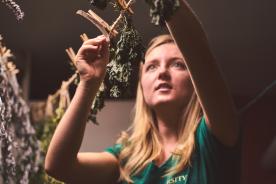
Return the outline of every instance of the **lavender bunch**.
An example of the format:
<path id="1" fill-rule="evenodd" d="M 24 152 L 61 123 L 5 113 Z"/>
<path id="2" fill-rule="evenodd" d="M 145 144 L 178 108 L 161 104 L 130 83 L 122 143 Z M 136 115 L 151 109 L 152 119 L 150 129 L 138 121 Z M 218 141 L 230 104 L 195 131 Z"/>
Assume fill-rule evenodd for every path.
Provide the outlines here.
<path id="1" fill-rule="evenodd" d="M 12 9 L 12 11 L 16 17 L 16 18 L 18 21 L 23 19 L 24 15 L 24 12 L 23 12 L 18 4 L 12 0 L 1 0 L 1 2 L 5 4 L 11 11 Z"/>

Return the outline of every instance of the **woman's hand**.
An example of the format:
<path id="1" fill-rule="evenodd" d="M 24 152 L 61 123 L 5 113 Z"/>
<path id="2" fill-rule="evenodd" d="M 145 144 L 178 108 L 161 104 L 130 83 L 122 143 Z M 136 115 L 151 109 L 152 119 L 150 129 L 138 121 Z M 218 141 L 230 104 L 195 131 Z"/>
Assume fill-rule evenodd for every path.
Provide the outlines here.
<path id="1" fill-rule="evenodd" d="M 104 78 L 106 71 L 106 66 L 109 60 L 109 44 L 105 36 L 102 35 L 97 37 L 93 39 L 90 39 L 84 42 L 78 51 L 78 52 L 75 59 L 76 61 L 76 66 L 80 76 L 80 83 L 84 84 L 87 87 L 91 87 L 96 84 L 96 85 L 100 85 L 100 84 Z"/>

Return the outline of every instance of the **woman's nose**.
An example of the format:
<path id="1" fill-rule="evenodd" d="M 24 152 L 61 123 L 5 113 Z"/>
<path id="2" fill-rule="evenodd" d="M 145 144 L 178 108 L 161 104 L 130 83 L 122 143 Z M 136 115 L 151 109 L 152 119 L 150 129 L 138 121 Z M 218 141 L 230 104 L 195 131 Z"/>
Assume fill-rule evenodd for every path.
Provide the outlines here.
<path id="1" fill-rule="evenodd" d="M 164 80 L 166 80 L 170 79 L 171 75 L 169 69 L 167 67 L 163 66 L 162 65 L 159 69 L 158 78 Z"/>

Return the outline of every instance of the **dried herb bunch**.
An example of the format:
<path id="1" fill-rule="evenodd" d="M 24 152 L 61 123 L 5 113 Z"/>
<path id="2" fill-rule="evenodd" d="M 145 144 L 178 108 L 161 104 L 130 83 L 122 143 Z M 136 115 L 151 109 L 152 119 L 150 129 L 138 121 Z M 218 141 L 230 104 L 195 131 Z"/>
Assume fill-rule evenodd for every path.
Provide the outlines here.
<path id="1" fill-rule="evenodd" d="M 139 33 L 135 28 L 132 23 L 132 19 L 130 15 L 125 14 L 122 19 L 120 30 L 120 37 L 116 45 L 111 48 L 111 55 L 110 62 L 107 68 L 109 87 L 110 86 L 109 92 L 111 97 L 124 97 L 129 95 L 130 91 L 130 83 L 135 82 L 131 80 L 137 73 L 138 66 L 144 55 L 144 47 L 142 44 L 142 39 Z"/>
<path id="2" fill-rule="evenodd" d="M 105 85 L 103 81 L 96 95 L 90 110 L 90 115 L 89 113 L 88 120 L 89 120 L 95 124 L 97 125 L 99 124 L 97 120 L 97 117 L 96 116 L 99 111 L 105 106 L 104 102 L 106 94 L 105 87 Z"/>
<path id="3" fill-rule="evenodd" d="M 42 162 L 39 166 L 39 170 L 35 177 L 33 178 L 32 179 L 31 183 L 38 183 L 57 184 L 63 184 L 63 182 L 57 180 L 51 177 L 45 172 L 44 167 L 44 162 L 47 151 L 51 140 L 55 130 L 63 115 L 66 109 L 58 107 L 54 107 L 56 108 L 53 113 L 52 116 L 47 117 L 41 121 L 43 121 L 44 122 L 39 122 L 36 130 L 38 139 L 40 140 L 41 158 Z M 54 102 L 51 103 L 55 104 L 58 99 L 53 99 Z"/>
<path id="4" fill-rule="evenodd" d="M 8 8 L 12 10 L 12 11 L 16 17 L 17 20 L 22 20 L 24 16 L 24 12 L 23 12 L 18 4 L 12 0 L 1 0 L 1 2 L 5 4 Z"/>
<path id="5" fill-rule="evenodd" d="M 112 5 L 114 11 L 119 13 L 118 18 L 114 22 L 112 26 L 106 25 L 107 23 L 90 11 L 90 15 L 82 13 L 80 10 L 78 14 L 82 15 L 90 21 L 102 31 L 105 36 L 107 31 L 109 32 L 110 44 L 110 62 L 107 67 L 107 75 L 96 96 L 90 111 L 89 120 L 97 124 L 96 116 L 99 111 L 104 107 L 104 101 L 106 96 L 108 95 L 115 98 L 122 97 L 127 97 L 131 95 L 131 91 L 130 87 L 136 86 L 137 81 L 133 82 L 138 72 L 138 66 L 144 55 L 144 47 L 142 44 L 142 39 L 139 33 L 135 28 L 132 21 L 132 16 L 133 12 L 130 7 L 133 3 L 133 0 L 129 0 L 127 3 L 125 0 L 117 0 L 113 1 L 109 0 L 92 0 L 90 4 L 100 9 L 105 9 L 108 3 Z M 94 17 L 87 18 L 86 15 Z M 117 34 L 113 34 L 114 31 Z M 101 22 L 105 22 L 104 24 Z"/>
<path id="6" fill-rule="evenodd" d="M 167 20 L 170 18 L 180 5 L 179 2 L 180 4 L 179 0 L 144 0 L 149 4 L 150 8 L 150 15 L 152 19 L 151 21 L 156 25 L 159 25 L 164 26 L 165 24 L 165 20 Z"/>
<path id="7" fill-rule="evenodd" d="M 35 130 L 30 122 L 29 109 L 21 94 L 21 89 L 19 88 L 16 76 L 17 71 L 12 64 L 8 60 L 11 55 L 10 50 L 3 46 L 0 41 L 0 113 L 0 143 L 1 147 L 0 154 L 0 172 L 4 183 L 17 183 L 28 184 L 30 179 L 36 172 L 38 168 L 39 148 L 37 139 L 35 135 Z"/>

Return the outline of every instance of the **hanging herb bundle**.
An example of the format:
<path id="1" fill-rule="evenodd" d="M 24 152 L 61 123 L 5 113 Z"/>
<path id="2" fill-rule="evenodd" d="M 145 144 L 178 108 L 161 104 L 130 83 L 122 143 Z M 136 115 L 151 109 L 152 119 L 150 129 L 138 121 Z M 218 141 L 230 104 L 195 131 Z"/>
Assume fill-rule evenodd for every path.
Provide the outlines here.
<path id="1" fill-rule="evenodd" d="M 169 19 L 177 9 L 180 5 L 180 4 L 179 0 L 144 0 L 149 4 L 150 8 L 150 15 L 152 19 L 151 22 L 155 24 L 155 25 L 159 25 L 164 26 L 165 24 L 165 20 L 169 20 Z"/>
<path id="2" fill-rule="evenodd" d="M 20 89 L 16 78 L 16 74 L 18 71 L 12 63 L 8 61 L 9 57 L 12 56 L 10 52 L 6 47 L 2 46 L 1 41 L 0 42 L 0 112 L 0 144 L 1 148 L 0 153 L 0 171 L 4 184 L 15 183 L 28 184 L 31 177 L 36 174 L 38 167 L 38 161 L 40 156 L 38 144 L 39 144 L 35 135 L 35 130 L 30 122 L 29 109 L 26 103 L 22 97 Z"/>
<path id="3" fill-rule="evenodd" d="M 1 0 L 1 2 L 5 4 L 11 11 L 12 9 L 12 11 L 16 17 L 17 20 L 22 20 L 24 16 L 24 12 L 23 12 L 18 4 L 12 0 Z"/>
<path id="4" fill-rule="evenodd" d="M 109 91 L 111 97 L 121 97 L 128 96 L 130 92 L 130 83 L 134 77 L 137 73 L 138 66 L 143 57 L 144 52 L 144 48 L 142 44 L 142 39 L 137 30 L 133 26 L 131 17 L 127 15 L 123 15 L 120 31 L 120 37 L 115 47 L 111 48 L 111 52 L 112 52 L 110 60 L 111 60 L 107 67 L 108 81 L 111 87 Z"/>
<path id="5" fill-rule="evenodd" d="M 69 105 L 70 103 L 69 84 L 75 79 L 77 75 L 75 74 L 67 81 L 63 81 L 61 87 L 59 91 L 53 95 L 49 95 L 46 104 L 45 113 L 45 117 L 37 128 L 37 136 L 38 138 L 41 142 L 40 146 L 41 148 L 41 156 L 42 164 L 40 165 L 39 172 L 35 178 L 34 177 L 32 183 L 39 183 L 56 184 L 60 184 L 64 183 L 53 178 L 48 175 L 47 174 L 44 169 L 44 162 L 49 145 L 55 130 L 57 126 Z"/>
<path id="6" fill-rule="evenodd" d="M 48 175 L 47 174 L 44 169 L 44 162 L 47 151 L 52 137 L 56 128 L 64 113 L 64 109 L 60 108 L 57 108 L 52 116 L 45 118 L 44 121 L 39 123 L 41 126 L 37 128 L 38 139 L 40 140 L 41 144 L 40 143 L 41 153 L 41 160 L 43 160 L 40 165 L 39 168 L 39 170 L 35 177 L 33 177 L 31 183 L 35 183 L 34 184 L 38 183 L 57 184 L 62 184 L 64 183 L 57 180 L 56 180 Z"/>
<path id="7" fill-rule="evenodd" d="M 88 120 L 89 120 L 95 124 L 97 125 L 99 124 L 97 120 L 97 117 L 96 116 L 99 111 L 103 108 L 105 104 L 104 105 L 105 93 L 105 85 L 106 84 L 102 83 L 96 95 L 90 110 L 90 114 L 88 116 Z"/>
<path id="8" fill-rule="evenodd" d="M 144 47 L 142 44 L 142 39 L 139 33 L 135 28 L 132 21 L 132 16 L 133 12 L 130 7 L 134 0 L 130 0 L 127 4 L 124 0 L 119 0 L 112 2 L 109 0 L 92 0 L 90 4 L 100 9 L 105 9 L 108 3 L 112 4 L 114 11 L 121 13 L 111 27 L 103 20 L 93 12 L 90 10 L 86 13 L 78 11 L 77 13 L 83 16 L 93 23 L 102 33 L 110 39 L 110 62 L 107 67 L 107 74 L 103 84 L 101 86 L 95 98 L 90 112 L 89 118 L 93 123 L 97 122 L 96 117 L 97 113 L 104 107 L 104 100 L 107 94 L 114 98 L 130 96 L 131 92 L 130 87 L 135 85 L 137 81 L 134 82 L 135 76 L 137 75 L 139 62 L 143 59 L 144 53 Z"/>

